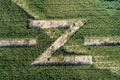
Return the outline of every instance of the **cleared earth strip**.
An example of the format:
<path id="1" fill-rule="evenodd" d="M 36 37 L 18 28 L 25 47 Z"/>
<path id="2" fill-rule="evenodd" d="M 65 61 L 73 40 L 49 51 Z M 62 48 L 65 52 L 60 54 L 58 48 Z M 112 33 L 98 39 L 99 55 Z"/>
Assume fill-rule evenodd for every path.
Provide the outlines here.
<path id="1" fill-rule="evenodd" d="M 60 57 L 54 57 L 48 58 L 46 62 L 37 64 L 33 64 L 36 65 L 54 65 L 61 64 L 70 65 L 68 64 L 73 65 L 81 65 L 88 64 L 92 64 L 92 56 L 64 56 Z"/>
<path id="2" fill-rule="evenodd" d="M 70 25 L 70 29 L 69 30 L 64 33 L 66 34 L 64 34 L 57 39 L 46 51 L 42 53 L 43 54 L 39 56 L 31 65 L 42 65 L 47 64 L 53 62 L 54 63 L 54 61 L 53 61 L 54 59 L 49 60 L 51 59 L 50 58 L 55 51 L 56 53 L 56 49 L 57 50 L 66 43 L 69 38 L 78 30 L 84 25 L 84 22 L 80 20 L 77 21 L 73 21 L 75 22 Z M 65 58 L 66 60 L 66 56 L 62 61 L 61 59 L 62 62 L 66 61 Z M 70 56 L 69 58 L 68 56 L 68 61 L 72 63 L 73 62 L 69 61 Z M 91 64 L 91 61 L 92 57 L 89 61 L 90 61 Z M 81 60 L 77 60 L 80 62 L 81 62 Z M 73 59 L 72 59 L 73 61 L 75 60 Z M 73 58 L 75 58 L 74 56 Z"/>
<path id="3" fill-rule="evenodd" d="M 87 46 L 109 46 L 110 45 L 115 46 L 120 45 L 120 38 L 85 38 L 84 45 Z"/>
<path id="4" fill-rule="evenodd" d="M 71 25 L 72 23 L 73 25 L 76 20 L 31 20 L 29 23 L 29 27 L 32 28 L 44 28 L 42 29 L 47 28 L 66 28 L 64 27 L 69 28 Z M 81 21 L 80 20 L 80 22 L 81 22 Z"/>
<path id="5" fill-rule="evenodd" d="M 33 46 L 37 44 L 36 41 L 36 39 L 2 39 L 4 40 L 0 40 L 0 47 L 9 47 L 22 46 Z"/>

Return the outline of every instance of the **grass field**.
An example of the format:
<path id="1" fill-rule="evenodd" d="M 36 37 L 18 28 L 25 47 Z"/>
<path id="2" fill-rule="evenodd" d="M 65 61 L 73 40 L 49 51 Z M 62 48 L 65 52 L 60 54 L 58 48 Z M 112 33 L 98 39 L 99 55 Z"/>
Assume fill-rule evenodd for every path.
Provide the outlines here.
<path id="1" fill-rule="evenodd" d="M 120 1 L 118 0 L 18 0 L 16 3 L 15 0 L 0 0 L 0 39 L 8 39 L 23 38 L 21 39 L 28 38 L 37 38 L 37 45 L 34 47 L 28 47 L 4 48 L 0 48 L 0 80 L 55 80 L 119 80 L 120 78 L 120 46 L 102 46 L 86 47 L 83 45 L 84 41 L 84 38 L 89 37 L 120 37 Z M 79 55 L 89 55 L 93 56 L 93 65 L 71 66 L 30 66 L 31 63 L 45 50 L 63 33 L 68 29 L 32 29 L 28 28 L 28 23 L 27 25 L 28 20 L 32 20 L 34 19 L 43 19 L 47 20 L 56 19 L 84 19 L 86 20 L 86 24 L 68 40 L 68 42 L 56 52 L 53 56 Z M 22 7 L 19 5 L 23 3 Z"/>

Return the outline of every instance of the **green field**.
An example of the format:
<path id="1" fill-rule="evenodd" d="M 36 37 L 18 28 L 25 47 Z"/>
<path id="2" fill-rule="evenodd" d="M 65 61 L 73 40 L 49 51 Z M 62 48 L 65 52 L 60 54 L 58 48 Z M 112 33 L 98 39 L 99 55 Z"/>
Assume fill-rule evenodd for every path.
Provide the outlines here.
<path id="1" fill-rule="evenodd" d="M 8 47 L 4 48 L 0 48 L 0 80 L 119 80 L 120 78 L 120 46 L 90 46 L 86 47 L 83 45 L 84 41 L 85 38 L 94 37 L 115 37 L 120 38 L 120 0 L 17 0 L 17 2 L 14 1 L 16 0 L 0 0 L 0 39 L 11 39 L 22 38 L 20 39 L 29 38 L 37 38 L 37 45 L 34 47 L 20 47 L 12 48 Z M 29 20 L 37 20 L 40 19 L 44 20 L 73 19 L 82 19 L 86 20 L 86 24 L 68 40 L 68 42 L 56 52 L 53 56 L 79 55 L 89 55 L 93 56 L 93 65 L 71 66 L 30 66 L 30 64 L 56 40 L 60 35 L 64 33 L 68 29 L 36 29 L 28 28 L 28 24 L 27 24 Z M 25 5 L 21 7 L 20 4 L 21 4 Z"/>

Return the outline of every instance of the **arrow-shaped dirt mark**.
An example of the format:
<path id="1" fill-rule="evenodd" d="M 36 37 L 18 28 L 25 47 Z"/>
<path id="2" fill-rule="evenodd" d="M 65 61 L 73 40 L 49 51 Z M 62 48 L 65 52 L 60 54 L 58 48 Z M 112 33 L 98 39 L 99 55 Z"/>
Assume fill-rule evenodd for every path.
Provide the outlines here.
<path id="1" fill-rule="evenodd" d="M 63 62 L 68 62 L 73 64 L 76 63 L 75 59 L 76 60 L 79 60 L 77 62 L 80 63 L 84 62 L 86 60 L 82 61 L 84 60 L 78 59 L 76 59 L 80 57 L 72 57 L 73 62 L 68 61 L 70 60 L 70 57 L 58 58 L 50 59 L 50 58 L 55 51 L 57 50 L 66 43 L 69 38 L 78 30 L 84 25 L 84 22 L 80 20 L 77 21 L 74 21 L 74 23 L 70 24 L 70 29 L 69 30 L 64 33 L 66 34 L 64 34 L 57 39 L 46 51 L 42 53 L 43 54 L 39 56 L 31 65 L 45 65 L 53 63 L 58 63 L 56 62 L 60 63 L 59 62 L 65 63 Z M 86 64 L 91 64 L 92 62 L 92 58 L 90 55 L 89 57 L 84 57 L 84 59 L 88 58 L 86 59 L 89 61 L 86 61 Z"/>

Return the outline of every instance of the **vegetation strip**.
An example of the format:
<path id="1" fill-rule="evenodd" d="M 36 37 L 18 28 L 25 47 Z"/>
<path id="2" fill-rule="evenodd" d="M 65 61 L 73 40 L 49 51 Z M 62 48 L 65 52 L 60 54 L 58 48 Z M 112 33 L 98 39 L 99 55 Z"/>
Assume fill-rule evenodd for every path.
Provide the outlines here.
<path id="1" fill-rule="evenodd" d="M 87 39 L 87 37 L 84 42 L 84 45 L 87 46 L 109 46 L 110 45 L 115 46 L 120 45 L 120 38 L 91 38 Z"/>
<path id="2" fill-rule="evenodd" d="M 67 56 L 63 57 L 56 57 L 48 58 L 48 61 L 44 62 L 45 63 L 40 63 L 34 65 L 54 65 L 61 64 L 70 65 L 68 64 L 73 65 L 79 65 L 88 64 L 92 64 L 92 56 Z"/>
<path id="3" fill-rule="evenodd" d="M 14 46 L 12 47 L 17 46 L 32 46 L 36 45 L 36 39 L 13 39 L 9 40 L 0 40 L 0 47 L 11 47 Z"/>

